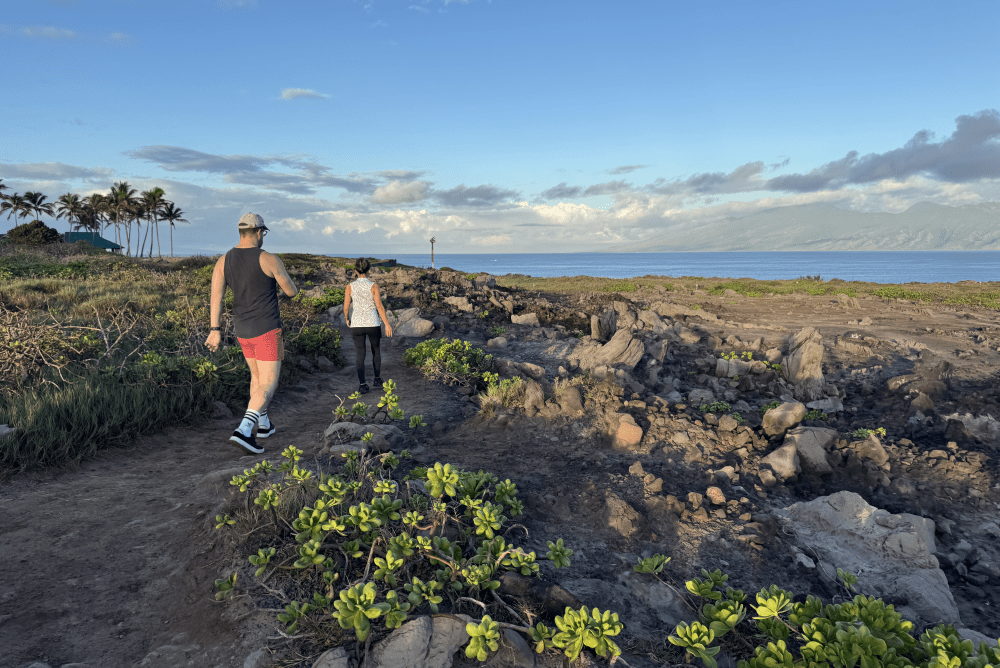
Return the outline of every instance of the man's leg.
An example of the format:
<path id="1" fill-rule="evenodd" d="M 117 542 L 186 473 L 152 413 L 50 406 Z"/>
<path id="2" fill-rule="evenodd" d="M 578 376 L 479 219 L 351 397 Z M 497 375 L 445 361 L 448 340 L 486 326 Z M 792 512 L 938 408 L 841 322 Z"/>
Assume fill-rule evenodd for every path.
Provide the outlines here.
<path id="1" fill-rule="evenodd" d="M 280 376 L 281 360 L 271 361 L 257 360 L 256 365 L 258 370 L 256 386 L 251 388 L 251 396 L 248 409 L 259 413 L 266 410 L 275 394 Z"/>
<path id="2" fill-rule="evenodd" d="M 241 422 L 229 440 L 244 448 L 248 452 L 258 454 L 263 453 L 263 448 L 257 446 L 255 438 L 260 414 L 252 408 L 249 404 L 248 408 Z M 259 365 L 256 356 L 255 347 L 252 341 L 240 339 L 241 346 L 243 347 L 244 355 L 251 373 L 250 393 L 252 405 L 255 392 L 259 392 L 261 382 Z"/>
<path id="3" fill-rule="evenodd" d="M 247 363 L 251 373 L 250 390 L 250 399 L 248 403 L 248 411 L 252 408 L 252 403 L 254 395 L 260 390 L 258 390 L 260 383 L 260 373 L 257 360 L 252 358 L 246 358 Z M 254 434 L 256 431 L 256 426 L 254 429 Z"/>

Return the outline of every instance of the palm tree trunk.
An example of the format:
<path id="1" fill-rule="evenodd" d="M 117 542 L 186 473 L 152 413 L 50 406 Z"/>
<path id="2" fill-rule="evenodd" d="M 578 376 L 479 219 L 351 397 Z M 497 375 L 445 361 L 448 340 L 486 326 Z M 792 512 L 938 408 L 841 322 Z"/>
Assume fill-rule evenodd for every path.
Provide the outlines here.
<path id="1" fill-rule="evenodd" d="M 174 256 L 172 238 L 173 222 L 171 222 L 170 227 L 170 248 L 171 250 L 170 253 L 172 259 Z"/>
<path id="2" fill-rule="evenodd" d="M 154 216 L 154 225 L 156 237 L 157 248 L 158 258 L 162 258 L 162 255 L 158 231 L 158 217 Z"/>
<path id="3" fill-rule="evenodd" d="M 147 221 L 147 226 L 145 234 L 143 237 L 141 246 L 139 251 L 139 255 L 140 259 L 145 251 L 145 242 L 149 235 L 149 224 Z M 140 218 L 136 220 L 137 226 L 141 226 Z"/>

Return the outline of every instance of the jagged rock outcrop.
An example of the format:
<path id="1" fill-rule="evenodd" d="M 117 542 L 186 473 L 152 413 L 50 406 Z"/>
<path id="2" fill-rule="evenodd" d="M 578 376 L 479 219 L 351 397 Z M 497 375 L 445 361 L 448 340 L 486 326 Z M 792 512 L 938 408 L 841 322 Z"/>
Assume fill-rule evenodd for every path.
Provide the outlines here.
<path id="1" fill-rule="evenodd" d="M 607 343 L 600 347 L 585 351 L 579 361 L 579 365 L 582 370 L 590 370 L 600 366 L 616 366 L 621 365 L 629 371 L 633 370 L 641 358 L 645 350 L 643 343 L 632 335 L 627 329 L 619 329 Z"/>
<path id="2" fill-rule="evenodd" d="M 780 513 L 788 529 L 795 534 L 800 544 L 810 547 L 830 569 L 840 568 L 857 575 L 859 590 L 874 596 L 907 603 L 896 606 L 906 619 L 912 619 L 910 612 L 920 621 L 931 624 L 960 622 L 959 613 L 945 576 L 935 556 L 934 521 L 911 514 L 893 514 L 870 505 L 856 493 L 843 491 L 808 502 L 794 504 Z"/>
<path id="3" fill-rule="evenodd" d="M 387 318 L 395 336 L 412 337 L 426 337 L 433 331 L 435 326 L 433 322 L 420 317 L 418 308 L 408 308 L 399 310 L 386 312 Z"/>
<path id="4" fill-rule="evenodd" d="M 823 348 L 822 337 L 813 327 L 808 327 L 801 330 L 790 339 L 788 347 L 788 353 L 784 366 L 789 381 L 793 384 L 795 397 L 803 401 L 812 401 L 822 399 L 824 395 L 824 379 L 822 370 Z"/>

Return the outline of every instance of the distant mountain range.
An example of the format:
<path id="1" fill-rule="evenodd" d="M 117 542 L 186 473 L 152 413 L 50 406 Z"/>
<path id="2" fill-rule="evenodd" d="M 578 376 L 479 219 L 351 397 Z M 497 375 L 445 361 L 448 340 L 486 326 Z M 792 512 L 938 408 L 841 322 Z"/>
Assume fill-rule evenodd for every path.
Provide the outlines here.
<path id="1" fill-rule="evenodd" d="M 686 226 L 651 239 L 644 245 L 643 251 L 729 251 L 912 250 L 1000 250 L 1000 201 L 954 207 L 921 202 L 898 214 L 860 212 L 841 209 L 831 204 L 813 204 L 776 208 L 741 217 L 693 227 Z"/>

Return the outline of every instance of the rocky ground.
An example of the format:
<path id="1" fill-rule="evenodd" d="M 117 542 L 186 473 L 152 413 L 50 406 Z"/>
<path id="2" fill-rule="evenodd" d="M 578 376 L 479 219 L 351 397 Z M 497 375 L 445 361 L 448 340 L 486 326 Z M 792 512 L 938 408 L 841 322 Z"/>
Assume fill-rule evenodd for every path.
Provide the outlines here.
<path id="1" fill-rule="evenodd" d="M 501 288 L 489 277 L 399 269 L 376 277 L 403 335 L 386 346 L 383 377 L 395 379 L 406 414 L 424 413 L 429 426 L 414 451 L 422 465 L 445 462 L 514 479 L 526 503 L 524 547 L 544 552 L 546 541 L 562 537 L 574 551 L 571 570 L 543 570 L 543 580 L 562 587 L 530 592 L 512 578 L 503 588 L 542 603 L 567 597 L 618 611 L 627 627 L 622 637 L 629 665 L 657 665 L 677 659 L 664 637 L 689 612 L 674 591 L 631 571 L 638 557 L 659 553 L 672 557 L 664 572 L 679 587 L 702 568 L 720 568 L 745 592 L 775 583 L 800 595 L 843 596 L 835 568 L 858 573 L 860 590 L 884 597 L 921 625 L 947 620 L 994 638 L 1000 637 L 1000 612 L 996 608 L 1000 571 L 996 450 L 1000 431 L 993 366 L 1000 358 L 995 312 L 868 298 L 792 295 L 752 298 L 684 290 L 629 293 L 545 294 Z M 233 421 L 225 418 L 206 427 L 150 437 L 133 451 L 109 453 L 74 470 L 20 477 L 0 487 L 6 519 L 0 556 L 9 567 L 0 600 L 0 666 L 84 664 L 91 666 L 263 666 L 276 657 L 292 657 L 272 613 L 256 611 L 249 596 L 224 605 L 212 601 L 212 584 L 232 557 L 208 520 L 226 499 L 228 477 L 255 461 L 224 445 Z M 525 405 L 481 415 L 475 397 L 424 379 L 401 363 L 402 350 L 424 336 L 464 338 L 493 352 L 503 373 L 530 381 Z M 299 388 L 285 388 L 270 411 L 280 429 L 267 446 L 272 460 L 285 445 L 295 444 L 320 463 L 331 409 L 357 385 L 351 367 L 335 373 L 314 372 Z M 316 282 L 342 285 L 347 276 L 328 266 Z M 584 373 L 603 382 L 572 387 L 571 379 Z M 857 429 L 880 429 L 885 435 L 862 436 Z M 344 354 L 354 359 L 349 337 Z"/>

